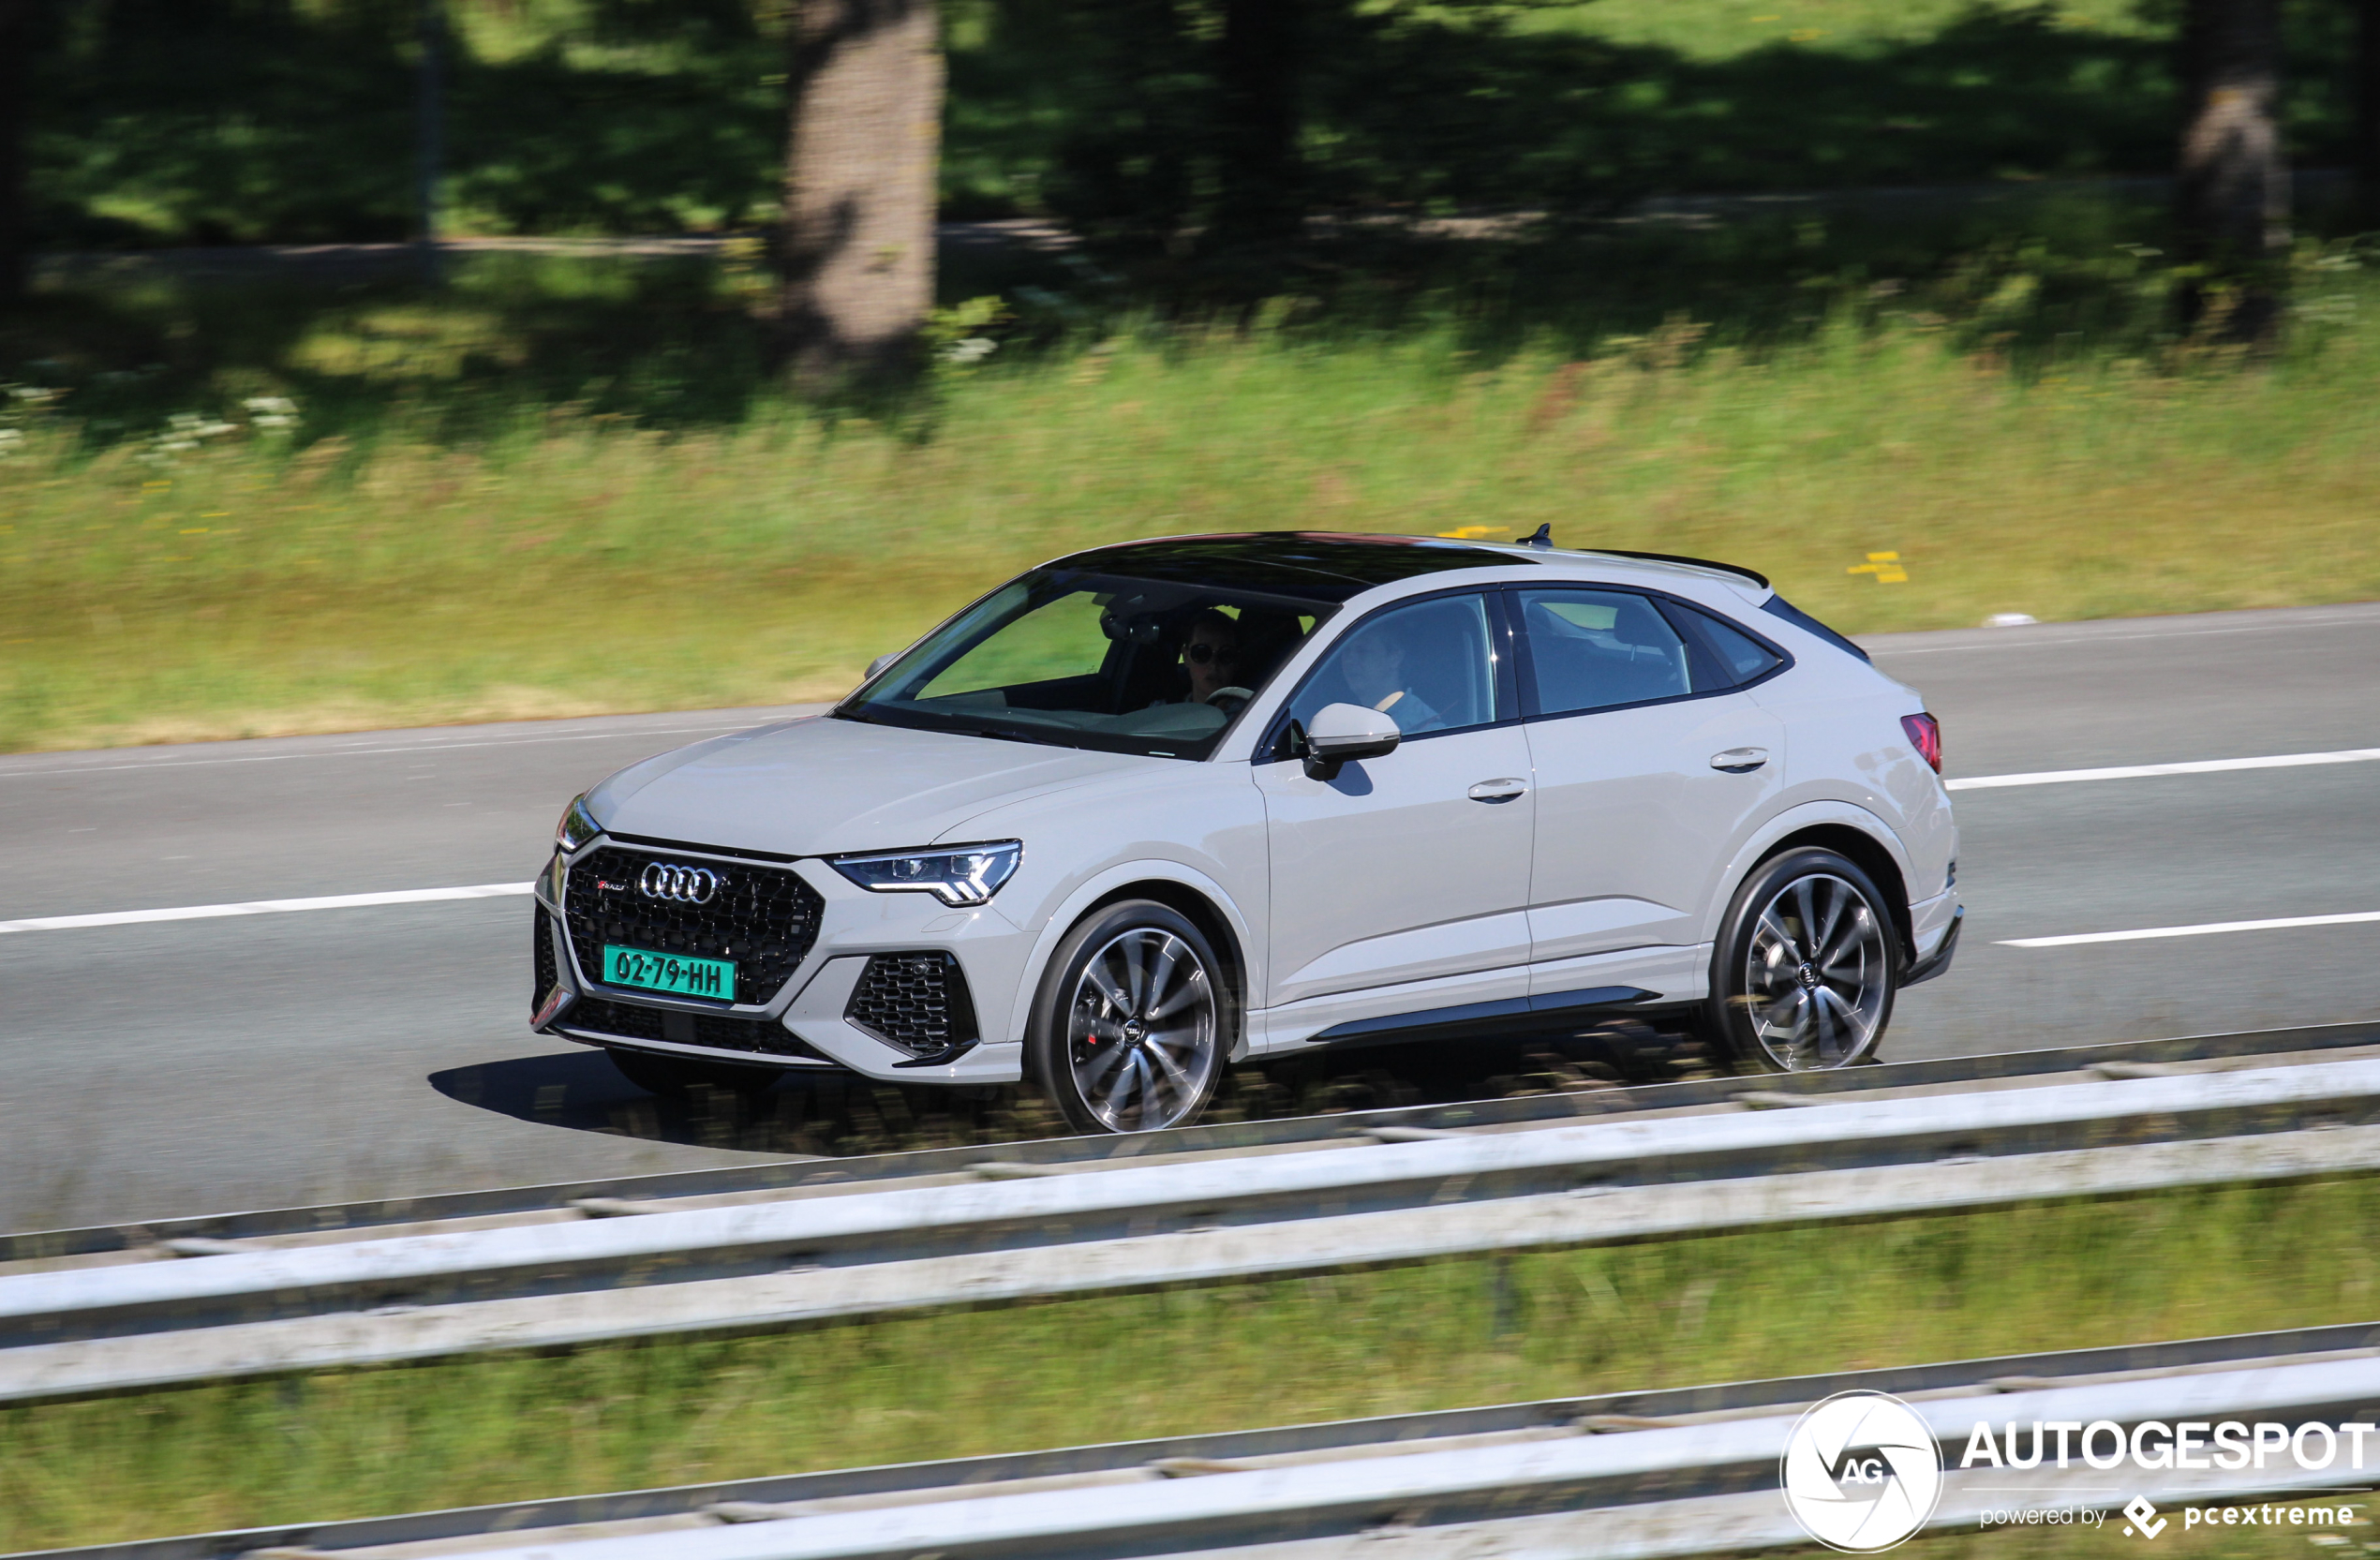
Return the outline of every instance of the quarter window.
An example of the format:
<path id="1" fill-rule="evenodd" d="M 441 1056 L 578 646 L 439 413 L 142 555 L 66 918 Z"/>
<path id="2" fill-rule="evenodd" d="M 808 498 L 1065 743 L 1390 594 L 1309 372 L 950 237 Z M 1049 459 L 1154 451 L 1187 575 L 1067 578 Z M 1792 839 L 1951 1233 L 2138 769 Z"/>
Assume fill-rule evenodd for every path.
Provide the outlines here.
<path id="1" fill-rule="evenodd" d="M 1515 592 L 1528 643 L 1535 712 L 1541 714 L 1569 713 L 1679 697 L 1709 689 L 1696 687 L 1688 644 L 1647 598 L 1629 592 L 1588 589 L 1524 589 Z"/>
<path id="2" fill-rule="evenodd" d="M 1698 629 L 1719 663 L 1725 680 L 1719 686 L 1739 686 L 1758 679 L 1781 663 L 1781 657 L 1715 614 L 1671 602 L 1666 607 L 1672 617 L 1685 620 L 1691 631 Z M 1703 691 L 1703 676 L 1696 676 L 1697 691 Z"/>
<path id="3" fill-rule="evenodd" d="M 1326 705 L 1353 703 L 1387 714 L 1406 735 L 1483 725 L 1495 721 L 1495 668 L 1489 618 L 1483 596 L 1468 594 L 1430 600 L 1389 609 L 1357 626 L 1328 653 L 1290 703 L 1290 715 L 1302 730 Z"/>

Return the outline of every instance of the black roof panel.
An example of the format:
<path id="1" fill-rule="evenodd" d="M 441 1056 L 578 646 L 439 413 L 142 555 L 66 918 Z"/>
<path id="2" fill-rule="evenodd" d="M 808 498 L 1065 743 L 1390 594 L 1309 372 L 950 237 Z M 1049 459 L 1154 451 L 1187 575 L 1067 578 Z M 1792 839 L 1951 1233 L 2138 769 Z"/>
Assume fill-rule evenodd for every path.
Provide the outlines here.
<path id="1" fill-rule="evenodd" d="M 1047 566 L 1218 587 L 1277 591 L 1339 601 L 1374 587 L 1434 572 L 1531 564 L 1537 560 L 1447 539 L 1321 532 L 1255 532 L 1221 534 L 1119 544 L 1071 555 Z"/>

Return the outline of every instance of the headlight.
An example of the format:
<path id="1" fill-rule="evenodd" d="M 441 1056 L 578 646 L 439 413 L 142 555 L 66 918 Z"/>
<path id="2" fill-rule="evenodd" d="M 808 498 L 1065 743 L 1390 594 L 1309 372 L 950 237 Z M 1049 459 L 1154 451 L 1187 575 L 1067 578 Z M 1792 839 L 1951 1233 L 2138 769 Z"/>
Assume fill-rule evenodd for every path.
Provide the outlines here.
<path id="1" fill-rule="evenodd" d="M 602 831 L 587 808 L 584 795 L 573 799 L 564 811 L 557 825 L 556 841 L 558 848 L 566 853 L 574 853 Z"/>
<path id="2" fill-rule="evenodd" d="M 832 865 L 847 879 L 867 889 L 882 892 L 921 891 L 933 893 L 946 904 L 956 906 L 980 905 L 988 901 L 1013 874 L 1021 858 L 1021 842 L 1009 840 L 930 851 L 878 853 L 832 858 Z"/>

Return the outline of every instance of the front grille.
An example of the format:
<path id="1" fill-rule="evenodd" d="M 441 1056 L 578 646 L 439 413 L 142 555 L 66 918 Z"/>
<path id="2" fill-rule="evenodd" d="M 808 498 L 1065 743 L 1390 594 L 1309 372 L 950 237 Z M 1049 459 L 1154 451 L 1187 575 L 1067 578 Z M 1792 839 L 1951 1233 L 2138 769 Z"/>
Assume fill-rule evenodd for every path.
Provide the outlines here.
<path id="1" fill-rule="evenodd" d="M 543 906 L 534 909 L 533 983 L 530 1007 L 533 1018 L 559 979 L 551 933 L 551 918 Z"/>
<path id="2" fill-rule="evenodd" d="M 740 861 L 724 864 L 607 844 L 579 859 L 569 870 L 564 909 L 567 929 L 581 971 L 591 980 L 601 980 L 605 944 L 734 961 L 736 968 L 736 1002 L 748 1004 L 765 1003 L 790 978 L 815 942 L 824 900 L 796 871 Z M 721 880 L 709 902 L 697 905 L 647 897 L 638 886 L 641 874 L 654 864 L 709 869 Z"/>
<path id="3" fill-rule="evenodd" d="M 953 956 L 939 951 L 877 955 L 870 958 L 847 1006 L 845 1018 L 913 1054 L 923 1056 L 943 1052 L 978 1038 L 976 1018 L 963 972 Z"/>
<path id="4" fill-rule="evenodd" d="M 828 1060 L 771 1019 L 685 1012 L 584 997 L 566 1010 L 558 1026 L 565 1030 L 631 1039 L 651 1040 L 776 1056 Z"/>

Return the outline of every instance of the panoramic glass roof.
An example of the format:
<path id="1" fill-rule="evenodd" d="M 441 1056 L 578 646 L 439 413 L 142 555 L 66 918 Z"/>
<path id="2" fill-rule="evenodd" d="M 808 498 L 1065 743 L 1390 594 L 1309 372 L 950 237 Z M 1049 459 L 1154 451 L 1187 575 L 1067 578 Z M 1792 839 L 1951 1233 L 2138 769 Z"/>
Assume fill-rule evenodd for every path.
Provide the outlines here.
<path id="1" fill-rule="evenodd" d="M 1068 556 L 1046 567 L 1055 570 L 1093 570 L 1100 572 L 1228 588 L 1278 591 L 1339 602 L 1364 589 L 1432 572 L 1535 563 L 1532 558 L 1444 539 L 1314 532 L 1257 532 L 1224 534 L 1122 544 Z"/>

